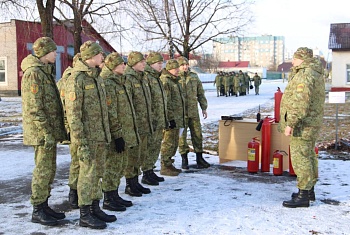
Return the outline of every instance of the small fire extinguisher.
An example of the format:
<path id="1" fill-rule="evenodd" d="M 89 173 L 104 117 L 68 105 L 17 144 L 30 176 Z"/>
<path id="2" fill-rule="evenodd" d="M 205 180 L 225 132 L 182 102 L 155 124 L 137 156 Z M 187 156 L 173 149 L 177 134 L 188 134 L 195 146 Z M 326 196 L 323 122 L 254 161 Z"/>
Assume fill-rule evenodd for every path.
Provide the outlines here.
<path id="1" fill-rule="evenodd" d="M 247 168 L 248 172 L 253 173 L 257 173 L 259 169 L 259 154 L 260 144 L 257 137 L 255 137 L 248 143 L 248 147 L 247 164 Z"/>
<path id="2" fill-rule="evenodd" d="M 277 176 L 279 176 L 283 174 L 283 159 L 284 155 L 288 155 L 285 151 L 275 150 L 273 156 L 273 174 Z"/>

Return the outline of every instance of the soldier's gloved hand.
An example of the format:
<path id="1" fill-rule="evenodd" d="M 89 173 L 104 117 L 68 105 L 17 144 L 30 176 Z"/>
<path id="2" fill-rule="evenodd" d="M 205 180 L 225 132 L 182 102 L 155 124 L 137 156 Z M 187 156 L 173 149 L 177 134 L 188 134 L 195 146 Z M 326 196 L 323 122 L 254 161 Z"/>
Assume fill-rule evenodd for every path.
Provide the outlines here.
<path id="1" fill-rule="evenodd" d="M 44 137 L 44 148 L 50 150 L 55 146 L 57 142 L 56 141 L 52 134 L 45 134 Z"/>
<path id="2" fill-rule="evenodd" d="M 176 128 L 176 124 L 175 120 L 170 120 L 169 123 L 169 128 L 172 129 Z"/>
<path id="3" fill-rule="evenodd" d="M 115 139 L 116 151 L 118 153 L 122 153 L 125 149 L 125 142 L 123 138 L 122 137 L 118 137 L 120 138 Z"/>

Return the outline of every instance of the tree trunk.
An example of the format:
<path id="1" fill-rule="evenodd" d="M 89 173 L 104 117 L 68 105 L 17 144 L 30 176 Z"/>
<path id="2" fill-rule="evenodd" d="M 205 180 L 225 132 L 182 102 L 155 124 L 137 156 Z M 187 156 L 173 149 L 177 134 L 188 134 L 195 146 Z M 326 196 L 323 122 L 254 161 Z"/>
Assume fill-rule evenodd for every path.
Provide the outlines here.
<path id="1" fill-rule="evenodd" d="M 53 39 L 54 34 L 53 33 L 53 14 L 55 6 L 55 0 L 47 0 L 46 3 L 46 8 L 42 0 L 36 0 L 39 14 L 40 15 L 42 31 L 43 36 L 45 36 L 49 37 Z"/>

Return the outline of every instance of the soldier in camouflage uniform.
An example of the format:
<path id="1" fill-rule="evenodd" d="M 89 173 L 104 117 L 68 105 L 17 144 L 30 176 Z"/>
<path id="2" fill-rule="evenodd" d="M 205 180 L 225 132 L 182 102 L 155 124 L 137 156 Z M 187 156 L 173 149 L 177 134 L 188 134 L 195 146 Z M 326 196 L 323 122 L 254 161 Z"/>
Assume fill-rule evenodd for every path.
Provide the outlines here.
<path id="1" fill-rule="evenodd" d="M 77 156 L 77 150 L 78 146 L 70 142 L 70 133 L 69 126 L 67 120 L 65 106 L 65 87 L 66 81 L 71 74 L 76 61 L 80 59 L 80 53 L 77 53 L 73 58 L 73 62 L 72 67 L 69 66 L 64 72 L 61 79 L 57 82 L 57 86 L 60 92 L 61 100 L 63 106 L 64 112 L 64 120 L 66 131 L 68 135 L 68 141 L 65 142 L 69 144 L 71 159 L 69 174 L 69 178 L 68 185 L 70 189 L 68 197 L 68 201 L 72 209 L 77 209 L 79 208 L 78 203 L 77 184 L 79 173 L 79 160 Z"/>
<path id="2" fill-rule="evenodd" d="M 234 79 L 234 90 L 236 97 L 240 94 L 240 80 L 239 75 L 240 74 L 236 73 Z"/>
<path id="3" fill-rule="evenodd" d="M 279 121 L 278 130 L 287 136 L 291 136 L 290 147 L 293 167 L 297 176 L 297 186 L 300 192 L 292 194 L 292 200 L 282 202 L 283 206 L 292 208 L 299 207 L 309 207 L 309 200 L 315 200 L 314 186 L 317 180 L 317 160 L 314 149 L 316 140 L 322 125 L 325 97 L 325 86 L 323 78 L 323 69 L 321 63 L 317 58 L 313 58 L 313 54 L 311 49 L 305 47 L 301 47 L 294 53 L 293 60 L 292 75 L 283 95 L 281 102 L 280 123 Z"/>
<path id="4" fill-rule="evenodd" d="M 124 176 L 124 172 L 127 165 L 129 150 L 139 144 L 139 137 L 136 122 L 136 116 L 132 101 L 132 98 L 128 88 L 127 89 L 128 83 L 123 75 L 125 69 L 125 65 L 122 56 L 115 52 L 108 55 L 105 60 L 105 64 L 100 75 L 105 80 L 109 122 L 112 140 L 109 150 L 106 157 L 105 168 L 102 184 L 102 189 L 104 193 L 104 197 L 103 208 L 108 210 L 117 211 L 125 211 L 127 206 L 128 207 L 132 206 L 132 202 L 119 197 L 118 188 L 120 184 L 120 179 Z"/>
<path id="5" fill-rule="evenodd" d="M 104 172 L 104 167 L 108 144 L 112 141 L 110 132 L 106 99 L 105 85 L 102 78 L 99 76 L 100 70 L 98 67 L 103 61 L 103 51 L 100 45 L 92 41 L 87 41 L 80 47 L 81 59 L 76 62 L 71 75 L 66 81 L 65 96 L 66 113 L 70 131 L 71 143 L 77 145 L 77 156 L 79 160 L 79 173 L 77 186 L 78 198 L 78 202 L 80 209 L 80 226 L 96 229 L 101 229 L 106 228 L 106 222 L 112 222 L 116 220 L 115 215 L 108 215 L 100 209 L 99 202 L 102 197 L 101 182 Z"/>
<path id="6" fill-rule="evenodd" d="M 240 69 L 238 74 L 240 87 L 239 88 L 239 95 L 242 96 L 246 95 L 245 77 L 242 71 Z"/>
<path id="7" fill-rule="evenodd" d="M 189 169 L 188 162 L 188 154 L 190 149 L 187 142 L 187 129 L 189 128 L 191 136 L 191 140 L 193 145 L 194 151 L 196 154 L 197 168 L 207 168 L 211 165 L 204 160 L 202 155 L 203 153 L 203 139 L 201 126 L 198 108 L 198 102 L 200 106 L 205 120 L 207 117 L 207 109 L 208 105 L 202 83 L 199 78 L 197 74 L 189 71 L 189 66 L 188 59 L 184 57 L 179 57 L 177 60 L 179 64 L 180 74 L 179 72 L 180 82 L 182 86 L 183 95 L 185 102 L 185 124 L 183 133 L 180 137 L 179 144 L 179 151 L 181 155 L 182 159 L 182 169 Z M 225 77 L 226 77 L 228 81 L 229 75 L 228 73 Z"/>
<path id="8" fill-rule="evenodd" d="M 225 95 L 226 97 L 230 96 L 229 89 L 230 89 L 231 81 L 230 74 L 228 71 L 223 78 L 224 89 Z M 180 69 L 181 71 L 181 68 Z"/>
<path id="9" fill-rule="evenodd" d="M 214 87 L 216 84 L 217 93 L 217 97 L 221 96 L 220 95 L 222 82 L 223 78 L 222 73 L 220 70 L 215 78 L 214 85 L 213 83 Z"/>
<path id="10" fill-rule="evenodd" d="M 164 88 L 162 83 L 160 79 L 159 79 L 163 65 L 163 58 L 161 54 L 156 52 L 152 52 L 148 55 L 146 60 L 147 64 L 145 68 L 145 78 L 149 83 L 150 90 L 152 103 L 151 104 L 153 128 L 154 132 L 152 136 L 148 138 L 148 156 L 143 163 L 142 168 L 143 173 L 142 182 L 143 183 L 151 185 L 159 185 L 159 181 L 160 182 L 164 181 L 164 178 L 156 175 L 153 170 L 155 168 L 155 164 L 158 159 L 160 152 L 162 137 L 163 130 L 167 125 L 167 115 L 166 96 Z"/>
<path id="11" fill-rule="evenodd" d="M 255 75 L 253 78 L 255 90 L 255 95 L 259 95 L 259 87 L 261 84 L 261 79 L 260 77 L 256 72 Z"/>
<path id="12" fill-rule="evenodd" d="M 153 133 L 151 106 L 151 96 L 148 81 L 144 77 L 144 71 L 146 63 L 144 56 L 140 52 L 134 51 L 129 54 L 128 58 L 127 67 L 124 73 L 128 82 L 130 83 L 130 90 L 136 115 L 136 122 L 140 138 L 140 142 L 139 145 L 131 149 L 129 154 L 128 163 L 125 171 L 126 185 L 125 192 L 131 196 L 142 196 L 142 194 L 149 194 L 151 190 L 142 186 L 138 181 L 138 177 L 141 173 L 140 168 L 148 155 L 148 139 Z"/>
<path id="13" fill-rule="evenodd" d="M 30 200 L 33 206 L 32 222 L 47 225 L 56 225 L 58 219 L 65 219 L 64 213 L 58 213 L 52 210 L 48 205 L 48 198 L 50 197 L 51 187 L 56 171 L 56 148 L 57 142 L 67 139 L 64 127 L 64 119 L 63 110 L 59 94 L 53 74 L 56 57 L 56 45 L 52 39 L 47 37 L 43 37 L 36 40 L 33 45 L 34 55 L 29 55 L 21 62 L 21 68 L 24 72 L 21 85 L 23 125 L 23 143 L 34 147 L 35 157 L 35 166 L 33 172 L 32 183 L 31 187 L 32 193 Z"/>
<path id="14" fill-rule="evenodd" d="M 246 94 L 249 94 L 250 84 L 250 78 L 247 72 L 244 73 L 245 82 L 246 90 Z"/>
<path id="15" fill-rule="evenodd" d="M 161 169 L 160 173 L 163 175 L 172 176 L 177 176 L 182 170 L 175 168 L 173 164 L 174 160 L 171 158 L 175 156 L 178 147 L 179 141 L 180 128 L 184 128 L 185 109 L 184 111 L 185 103 L 180 82 L 180 77 L 178 77 L 179 71 L 179 65 L 177 60 L 172 59 L 167 61 L 166 68 L 162 70 L 160 78 L 162 80 L 167 97 L 167 111 L 169 123 L 163 132 L 163 139 L 161 147 Z"/>

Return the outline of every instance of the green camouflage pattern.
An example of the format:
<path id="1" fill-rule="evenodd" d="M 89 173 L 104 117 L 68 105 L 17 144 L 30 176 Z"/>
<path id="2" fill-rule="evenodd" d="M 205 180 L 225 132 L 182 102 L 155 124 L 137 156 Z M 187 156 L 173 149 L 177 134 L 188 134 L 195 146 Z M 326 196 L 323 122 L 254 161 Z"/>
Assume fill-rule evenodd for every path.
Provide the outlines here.
<path id="1" fill-rule="evenodd" d="M 159 157 L 162 143 L 163 133 L 163 129 L 156 129 L 152 135 L 148 137 L 147 142 L 148 140 L 148 157 L 146 157 L 142 164 L 141 168 L 143 172 L 146 171 L 151 170 L 155 168 L 155 164 L 157 161 Z"/>
<path id="2" fill-rule="evenodd" d="M 185 123 L 184 130 L 180 138 L 179 143 L 179 150 L 181 154 L 189 152 L 189 147 L 187 143 L 187 130 L 189 127 L 191 135 L 191 139 L 195 152 L 203 152 L 202 143 L 203 139 L 200 120 L 198 106 L 198 102 L 201 110 L 207 110 L 208 106 L 207 100 L 205 96 L 205 92 L 201 81 L 196 73 L 180 71 L 180 82 L 182 86 L 183 94 L 185 101 Z"/>
<path id="3" fill-rule="evenodd" d="M 321 62 L 315 58 L 308 58 L 298 66 L 293 67 L 292 77 L 290 79 L 282 97 L 281 103 L 280 118 L 278 129 L 282 134 L 287 126 L 293 128 L 292 138 L 290 144 L 291 148 L 292 164 L 297 176 L 298 188 L 308 190 L 315 185 L 317 178 L 317 160 L 315 156 L 314 148 L 316 140 L 322 125 L 325 99 L 325 84 L 323 78 L 323 70 Z"/>
<path id="4" fill-rule="evenodd" d="M 223 77 L 219 74 L 217 75 L 216 76 L 214 82 L 214 84 L 212 85 L 216 86 L 217 91 L 217 95 L 219 98 L 220 94 L 220 91 L 222 83 Z"/>
<path id="5" fill-rule="evenodd" d="M 57 149 L 55 145 L 52 149 L 48 149 L 43 146 L 34 146 L 35 158 L 34 157 L 35 166 L 33 172 L 32 182 L 31 187 L 32 193 L 30 199 L 31 205 L 38 205 L 42 203 L 47 200 L 50 195 L 51 190 L 51 186 L 54 180 L 56 169 Z"/>
<path id="6" fill-rule="evenodd" d="M 70 166 L 69 171 L 68 186 L 72 189 L 73 189 L 77 190 L 77 186 L 80 168 L 79 162 L 79 158 L 77 152 L 79 146 L 75 144 L 71 143 L 70 142 L 69 146 L 71 158 Z"/>
<path id="7" fill-rule="evenodd" d="M 163 69 L 160 78 L 163 84 L 165 92 L 166 92 L 167 100 L 167 110 L 168 120 L 174 120 L 176 123 L 176 128 L 180 128 L 184 127 L 185 109 L 185 102 L 180 82 L 180 77 L 177 77 L 169 73 L 167 70 Z"/>
<path id="8" fill-rule="evenodd" d="M 43 57 L 44 56 L 53 51 L 57 50 L 57 47 L 54 41 L 49 37 L 40 37 L 42 38 L 38 38 L 33 44 L 33 51 L 35 55 L 39 58 Z"/>
<path id="9" fill-rule="evenodd" d="M 53 65 L 49 64 L 45 65 L 36 57 L 32 55 L 28 55 L 21 63 L 21 68 L 24 72 L 21 83 L 22 105 L 23 127 L 23 141 L 24 145 L 44 145 L 44 136 L 50 134 L 56 143 L 67 139 L 64 126 L 64 117 L 62 104 L 60 99 L 60 95 L 53 76 Z"/>
<path id="10" fill-rule="evenodd" d="M 180 129 L 177 128 L 173 129 L 167 129 L 163 130 L 163 139 L 161 147 L 161 164 L 165 166 L 170 166 L 175 161 L 171 158 L 175 156 L 179 143 L 179 130 Z"/>
<path id="11" fill-rule="evenodd" d="M 148 145 L 148 139 L 149 135 L 147 134 L 140 134 L 140 140 L 139 145 L 136 146 L 130 149 L 128 155 L 128 160 L 127 165 L 125 169 L 125 178 L 132 178 L 141 174 L 140 168 L 145 160 L 147 155 L 148 155 L 148 148 L 147 143 Z"/>
<path id="12" fill-rule="evenodd" d="M 103 50 L 101 46 L 97 43 L 93 41 L 85 41 L 80 47 L 80 55 L 82 60 L 85 61 L 99 54 L 99 53 L 103 53 Z"/>
<path id="13" fill-rule="evenodd" d="M 261 82 L 261 78 L 260 76 L 256 74 L 253 78 L 255 90 L 255 93 L 256 95 L 259 94 L 259 85 L 260 87 L 262 80 Z"/>
<path id="14" fill-rule="evenodd" d="M 161 54 L 157 52 L 149 52 L 151 53 L 147 56 L 146 61 L 146 63 L 149 65 L 151 65 L 158 62 L 163 62 L 164 60 Z"/>
<path id="15" fill-rule="evenodd" d="M 128 56 L 128 60 L 127 64 L 131 67 L 132 67 L 138 63 L 139 62 L 145 59 L 144 58 L 144 57 L 142 53 L 136 51 L 132 51 Z"/>
<path id="16" fill-rule="evenodd" d="M 238 73 L 236 73 L 234 79 L 234 92 L 238 95 L 239 92 L 240 94 L 240 79 Z"/>

